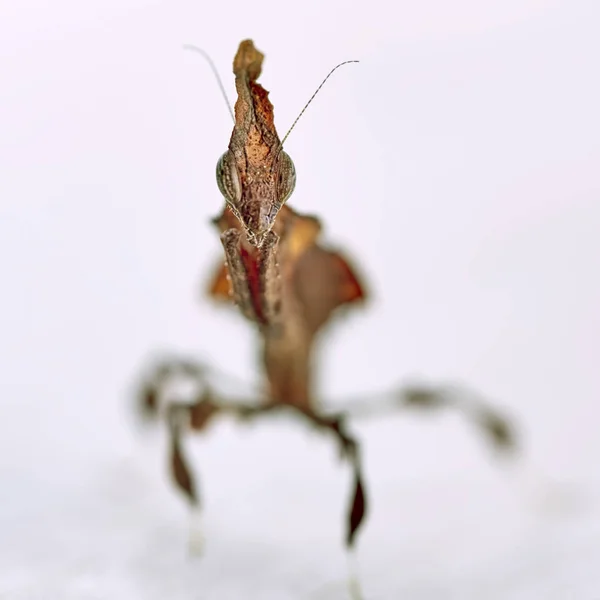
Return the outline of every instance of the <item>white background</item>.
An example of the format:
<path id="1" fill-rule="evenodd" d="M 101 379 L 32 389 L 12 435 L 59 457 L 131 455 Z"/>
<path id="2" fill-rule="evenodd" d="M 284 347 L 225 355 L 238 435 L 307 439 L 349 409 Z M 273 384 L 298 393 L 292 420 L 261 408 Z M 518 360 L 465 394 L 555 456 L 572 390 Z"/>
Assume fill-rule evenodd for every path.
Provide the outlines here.
<path id="1" fill-rule="evenodd" d="M 341 404 L 345 396 L 392 387 L 416 376 L 430 382 L 457 380 L 477 389 L 513 414 L 520 424 L 525 452 L 517 471 L 495 465 L 480 439 L 457 417 L 401 416 L 355 426 L 364 440 L 371 509 L 357 553 L 366 599 L 599 599 L 600 521 L 598 517 L 600 302 L 600 86 L 598 76 L 600 9 L 596 2 L 437 0 L 354 3 L 214 2 L 125 0 L 97 2 L 4 0 L 0 6 L 0 594 L 4 598 L 104 599 L 345 598 L 345 557 L 340 544 L 348 478 L 330 442 L 284 420 L 244 429 L 226 422 L 193 444 L 206 506 L 207 547 L 203 560 L 190 561 L 186 555 L 187 512 L 166 478 L 161 435 L 139 432 L 130 415 L 131 384 L 150 353 L 161 349 L 190 352 L 247 381 L 257 381 L 253 331 L 234 312 L 213 307 L 202 295 L 202 286 L 222 251 L 209 221 L 222 207 L 213 170 L 230 137 L 231 123 L 211 71 L 200 56 L 182 51 L 182 43 L 196 43 L 212 55 L 233 97 L 231 62 L 239 41 L 250 36 L 266 56 L 261 82 L 270 91 L 281 136 L 330 67 L 345 59 L 362 60 L 335 73 L 285 144 L 299 175 L 291 205 L 324 218 L 327 240 L 349 252 L 368 282 L 371 304 L 333 326 L 322 349 L 319 382 L 323 396 Z"/>

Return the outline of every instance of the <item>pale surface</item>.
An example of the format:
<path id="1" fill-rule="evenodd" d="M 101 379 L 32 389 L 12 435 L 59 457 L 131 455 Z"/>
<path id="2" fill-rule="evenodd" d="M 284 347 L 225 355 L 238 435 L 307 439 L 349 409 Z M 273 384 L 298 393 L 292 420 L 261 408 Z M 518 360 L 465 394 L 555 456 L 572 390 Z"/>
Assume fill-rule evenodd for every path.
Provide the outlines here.
<path id="1" fill-rule="evenodd" d="M 2 279 L 0 322 L 0 597 L 12 599 L 110 599 L 345 598 L 345 557 L 340 546 L 348 480 L 331 444 L 293 424 L 267 423 L 246 430 L 224 423 L 193 446 L 206 498 L 206 553 L 200 562 L 186 559 L 187 511 L 165 479 L 161 435 L 142 436 L 127 414 L 128 387 L 148 353 L 158 348 L 193 352 L 242 379 L 254 380 L 253 336 L 240 318 L 204 303 L 199 290 L 221 249 L 208 221 L 221 207 L 213 169 L 230 136 L 231 123 L 210 70 L 198 55 L 182 51 L 182 43 L 197 43 L 212 54 L 232 95 L 231 61 L 240 40 L 251 36 L 266 56 L 262 81 L 271 94 L 281 135 L 331 66 L 344 59 L 362 60 L 335 73 L 285 145 L 299 172 L 293 207 L 323 216 L 330 240 L 349 249 L 368 279 L 373 297 L 369 310 L 335 326 L 323 351 L 321 385 L 328 399 L 390 386 L 414 376 L 434 381 L 457 378 L 486 393 L 516 414 L 526 436 L 528 477 L 519 479 L 492 465 L 480 442 L 457 418 L 404 417 L 357 426 L 364 441 L 372 507 L 358 553 L 367 599 L 600 599 L 600 528 L 598 501 L 600 357 L 600 162 L 599 3 L 544 0 L 375 2 L 351 9 L 347 3 L 302 2 L 291 15 L 281 2 L 215 3 L 134 0 L 19 2 L 0 3 L 0 272 Z M 532 477 L 557 483 L 558 487 L 537 489 Z"/>

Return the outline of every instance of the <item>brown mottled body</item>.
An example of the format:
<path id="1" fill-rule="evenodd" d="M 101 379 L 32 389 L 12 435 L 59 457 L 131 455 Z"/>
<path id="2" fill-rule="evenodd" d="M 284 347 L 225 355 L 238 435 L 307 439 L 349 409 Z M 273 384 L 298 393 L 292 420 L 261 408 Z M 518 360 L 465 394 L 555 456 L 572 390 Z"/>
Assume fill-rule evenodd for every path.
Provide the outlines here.
<path id="1" fill-rule="evenodd" d="M 280 211 L 272 230 L 278 241 L 273 250 L 253 247 L 228 207 L 215 222 L 224 234 L 235 238 L 235 246 L 227 254 L 228 264 L 218 268 L 209 288 L 210 295 L 230 303 L 232 296 L 245 316 L 258 324 L 262 342 L 262 360 L 270 391 L 269 401 L 287 403 L 306 409 L 314 408 L 314 396 L 312 386 L 312 353 L 318 332 L 330 319 L 333 312 L 341 306 L 364 299 L 365 294 L 355 274 L 342 255 L 316 243 L 322 226 L 315 217 L 300 215 L 285 205 Z M 265 256 L 275 257 L 261 268 Z M 240 273 L 230 276 L 236 269 L 240 265 Z"/>
<path id="2" fill-rule="evenodd" d="M 250 40 L 240 43 L 233 67 L 238 95 L 235 107 L 235 123 L 228 150 L 219 161 L 217 177 L 228 206 L 214 221 L 220 231 L 227 261 L 225 269 L 220 268 L 210 286 L 211 295 L 229 300 L 231 296 L 244 316 L 258 325 L 263 344 L 262 355 L 270 390 L 269 402 L 280 402 L 308 409 L 313 407 L 311 356 L 316 334 L 338 307 L 364 298 L 365 294 L 354 272 L 342 256 L 319 245 L 320 223 L 316 217 L 300 215 L 284 204 L 293 190 L 295 179 L 293 163 L 283 150 L 274 123 L 273 107 L 266 91 L 256 80 L 260 74 L 263 57 Z"/>

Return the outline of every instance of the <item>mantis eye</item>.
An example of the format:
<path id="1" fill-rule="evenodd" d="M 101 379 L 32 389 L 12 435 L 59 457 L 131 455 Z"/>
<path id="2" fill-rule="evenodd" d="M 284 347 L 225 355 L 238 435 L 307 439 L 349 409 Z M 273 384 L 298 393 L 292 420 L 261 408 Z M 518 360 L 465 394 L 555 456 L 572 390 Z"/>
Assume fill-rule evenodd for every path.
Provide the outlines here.
<path id="1" fill-rule="evenodd" d="M 235 204 L 241 199 L 241 186 L 239 176 L 236 168 L 234 164 L 230 159 L 230 154 L 228 150 L 218 160 L 216 168 L 216 177 L 218 186 L 221 193 L 228 202 Z"/>
<path id="2" fill-rule="evenodd" d="M 296 173 L 294 164 L 288 154 L 282 151 L 280 158 L 279 172 L 277 184 L 277 196 L 281 204 L 285 203 L 294 191 L 296 180 Z"/>

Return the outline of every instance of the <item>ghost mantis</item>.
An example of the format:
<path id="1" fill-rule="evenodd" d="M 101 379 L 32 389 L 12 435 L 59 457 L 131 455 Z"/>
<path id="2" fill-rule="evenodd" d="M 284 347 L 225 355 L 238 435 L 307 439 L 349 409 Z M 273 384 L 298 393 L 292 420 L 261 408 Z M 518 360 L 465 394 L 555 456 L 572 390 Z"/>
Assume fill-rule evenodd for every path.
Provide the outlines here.
<path id="1" fill-rule="evenodd" d="M 245 420 L 254 420 L 277 411 L 286 411 L 333 438 L 352 470 L 353 480 L 349 504 L 345 517 L 345 545 L 352 549 L 366 513 L 367 505 L 360 444 L 351 429 L 351 419 L 403 408 L 440 409 L 450 407 L 461 411 L 481 430 L 496 449 L 506 452 L 515 448 L 514 432 L 508 421 L 479 398 L 452 387 L 408 387 L 353 404 L 346 410 L 335 413 L 324 409 L 317 400 L 313 382 L 313 352 L 322 333 L 338 313 L 362 304 L 367 298 L 364 284 L 349 260 L 340 252 L 326 246 L 320 240 L 323 225 L 317 217 L 296 212 L 287 202 L 294 189 L 296 178 L 294 163 L 283 147 L 275 127 L 273 108 L 266 90 L 258 82 L 264 56 L 249 39 L 241 42 L 233 63 L 237 98 L 233 115 L 234 125 L 228 148 L 217 162 L 216 180 L 225 204 L 221 212 L 212 222 L 219 233 L 224 253 L 208 285 L 208 295 L 214 300 L 234 306 L 257 331 L 266 390 L 262 397 L 232 398 L 217 394 L 208 381 L 207 366 L 186 358 L 167 358 L 151 366 L 142 382 L 138 406 L 147 414 L 163 416 L 169 428 L 171 472 L 175 482 L 195 510 L 201 505 L 198 487 L 183 450 L 183 436 L 189 432 L 202 432 L 217 416 L 232 415 Z M 192 402 L 174 398 L 168 389 L 178 379 L 192 380 L 195 390 Z M 301 115 L 330 75 L 333 69 L 303 109 Z"/>

